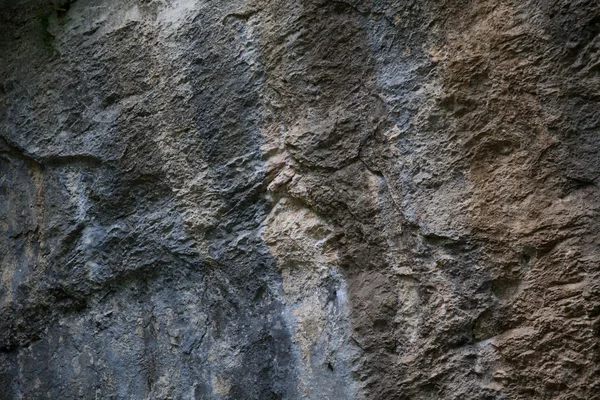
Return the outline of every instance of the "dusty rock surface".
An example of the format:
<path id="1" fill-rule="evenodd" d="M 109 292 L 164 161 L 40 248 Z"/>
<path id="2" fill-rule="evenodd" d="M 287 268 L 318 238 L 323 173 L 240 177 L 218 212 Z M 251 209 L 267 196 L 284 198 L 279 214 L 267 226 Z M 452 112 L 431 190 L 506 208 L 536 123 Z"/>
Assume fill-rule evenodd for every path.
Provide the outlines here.
<path id="1" fill-rule="evenodd" d="M 0 399 L 600 399 L 600 4 L 595 0 L 404 0 L 76 0 L 0 0 Z"/>

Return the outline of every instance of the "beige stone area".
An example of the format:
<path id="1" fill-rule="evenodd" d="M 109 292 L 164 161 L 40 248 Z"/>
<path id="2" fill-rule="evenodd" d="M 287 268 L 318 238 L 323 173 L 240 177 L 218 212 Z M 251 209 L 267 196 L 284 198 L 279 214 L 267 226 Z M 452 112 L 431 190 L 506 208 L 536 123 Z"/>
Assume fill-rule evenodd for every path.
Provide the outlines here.
<path id="1" fill-rule="evenodd" d="M 303 366 L 299 383 L 299 391 L 310 398 L 319 398 L 312 383 L 323 368 L 346 368 L 341 364 L 349 362 L 338 352 L 348 346 L 349 334 L 349 309 L 346 303 L 346 288 L 337 266 L 338 262 L 336 251 L 332 245 L 333 237 L 333 228 L 304 204 L 297 200 L 285 197 L 280 199 L 264 222 L 262 236 L 270 251 L 276 259 L 281 272 L 286 307 L 289 311 L 295 344 L 300 352 Z"/>

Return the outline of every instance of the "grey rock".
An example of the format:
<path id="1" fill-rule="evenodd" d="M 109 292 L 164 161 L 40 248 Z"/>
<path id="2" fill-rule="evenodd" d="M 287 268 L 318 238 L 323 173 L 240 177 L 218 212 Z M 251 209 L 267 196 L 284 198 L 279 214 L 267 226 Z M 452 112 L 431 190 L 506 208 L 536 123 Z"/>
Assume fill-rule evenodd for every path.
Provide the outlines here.
<path id="1" fill-rule="evenodd" d="M 96 0 L 0 0 L 0 399 L 600 399 L 600 243 L 598 186 L 600 174 L 600 5 L 595 1 L 480 1 L 298 0 Z"/>

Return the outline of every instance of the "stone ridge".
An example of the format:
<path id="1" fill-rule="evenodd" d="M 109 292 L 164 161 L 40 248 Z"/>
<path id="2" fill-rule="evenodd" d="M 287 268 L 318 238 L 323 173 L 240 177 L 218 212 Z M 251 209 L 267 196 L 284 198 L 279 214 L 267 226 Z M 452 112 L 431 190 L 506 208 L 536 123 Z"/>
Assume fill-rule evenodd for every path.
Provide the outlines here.
<path id="1" fill-rule="evenodd" d="M 32 399 L 600 399 L 600 237 L 598 188 L 600 172 L 600 4 L 595 0 L 392 1 L 388 0 L 0 0 L 0 379 L 0 400 Z"/>

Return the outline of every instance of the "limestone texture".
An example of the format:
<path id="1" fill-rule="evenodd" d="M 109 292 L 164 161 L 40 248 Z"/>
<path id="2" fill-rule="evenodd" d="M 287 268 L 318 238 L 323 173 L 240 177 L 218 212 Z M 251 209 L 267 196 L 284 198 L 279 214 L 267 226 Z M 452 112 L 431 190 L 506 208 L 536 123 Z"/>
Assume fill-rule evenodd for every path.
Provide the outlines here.
<path id="1" fill-rule="evenodd" d="M 62 399 L 333 399 L 515 399 L 600 400 L 600 2 L 591 0 L 0 0 L 0 400 Z"/>

